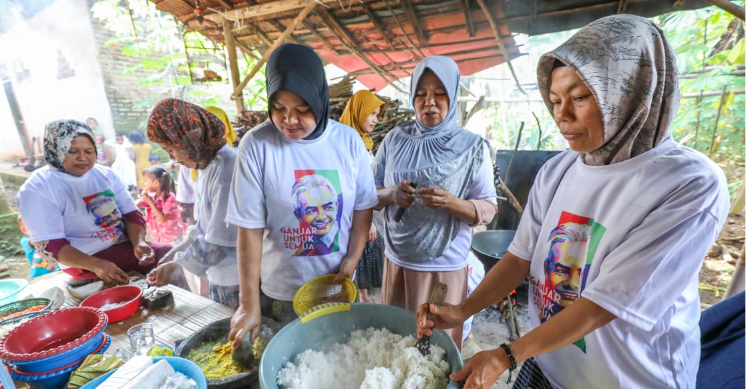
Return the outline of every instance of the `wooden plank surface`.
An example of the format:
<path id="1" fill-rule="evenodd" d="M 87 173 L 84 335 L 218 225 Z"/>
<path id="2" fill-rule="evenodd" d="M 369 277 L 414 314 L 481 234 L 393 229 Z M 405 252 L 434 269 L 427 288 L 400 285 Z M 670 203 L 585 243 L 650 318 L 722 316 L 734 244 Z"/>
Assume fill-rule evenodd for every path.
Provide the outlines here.
<path id="1" fill-rule="evenodd" d="M 205 326 L 215 321 L 229 317 L 233 314 L 234 310 L 211 300 L 174 286 L 170 285 L 165 287 L 171 291 L 175 302 L 174 307 L 168 310 L 150 311 L 142 307 L 130 317 L 120 322 L 109 323 L 105 332 L 112 337 L 112 342 L 106 354 L 114 354 L 117 349 L 130 349 L 130 344 L 127 335 L 127 330 L 134 325 L 142 323 L 151 323 L 154 327 L 154 335 L 157 343 L 173 347 L 175 341 L 184 339 Z M 33 279 L 30 283 L 27 291 L 37 297 L 48 288 L 57 287 L 64 291 L 65 297 L 63 308 L 79 306 L 80 301 L 69 294 L 66 289 L 67 284 L 73 279 L 63 272 L 55 272 L 44 276 Z"/>

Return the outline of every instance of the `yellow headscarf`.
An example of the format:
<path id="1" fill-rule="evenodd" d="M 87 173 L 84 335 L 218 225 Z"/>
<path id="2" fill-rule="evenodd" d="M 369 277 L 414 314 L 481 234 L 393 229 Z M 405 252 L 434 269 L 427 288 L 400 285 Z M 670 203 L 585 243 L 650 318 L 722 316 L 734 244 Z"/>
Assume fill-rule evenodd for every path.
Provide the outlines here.
<path id="1" fill-rule="evenodd" d="M 232 147 L 237 137 L 228 116 L 225 111 L 217 107 L 213 106 L 206 106 L 203 108 L 210 112 L 219 118 L 219 119 L 225 126 L 226 141 L 229 146 Z M 191 177 L 193 181 L 197 181 L 198 175 L 198 169 L 191 169 Z"/>
<path id="2" fill-rule="evenodd" d="M 369 90 L 362 90 L 355 93 L 348 102 L 339 121 L 341 123 L 352 127 L 357 130 L 361 136 L 365 144 L 366 150 L 372 150 L 373 146 L 373 140 L 367 133 L 362 130 L 361 125 L 362 120 L 370 115 L 379 107 L 384 106 L 385 103 Z M 385 110 L 383 108 L 377 117 L 382 118 Z"/>

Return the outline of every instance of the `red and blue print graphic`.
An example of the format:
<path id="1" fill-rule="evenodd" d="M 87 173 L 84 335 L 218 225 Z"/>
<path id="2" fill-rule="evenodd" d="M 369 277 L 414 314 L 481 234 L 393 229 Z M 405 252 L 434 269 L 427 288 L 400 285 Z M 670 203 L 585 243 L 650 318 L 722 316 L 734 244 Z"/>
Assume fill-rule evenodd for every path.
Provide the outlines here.
<path id="1" fill-rule="evenodd" d="M 598 223 L 592 218 L 585 217 L 562 211 L 557 227 L 552 230 L 548 240 L 547 251 L 544 261 L 544 280 L 531 279 L 534 304 L 540 309 L 539 317 L 541 324 L 572 304 L 579 298 L 587 283 L 590 268 L 599 244 L 606 230 L 604 226 Z M 585 339 L 574 342 L 585 353 Z"/>

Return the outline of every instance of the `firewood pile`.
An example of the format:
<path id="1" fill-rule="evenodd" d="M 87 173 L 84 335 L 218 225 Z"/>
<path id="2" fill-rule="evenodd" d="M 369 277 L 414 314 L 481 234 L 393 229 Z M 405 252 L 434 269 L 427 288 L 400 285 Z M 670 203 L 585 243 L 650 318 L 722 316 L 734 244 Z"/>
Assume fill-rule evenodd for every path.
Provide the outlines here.
<path id="1" fill-rule="evenodd" d="M 387 133 L 394 128 L 399 125 L 415 120 L 413 110 L 402 108 L 400 100 L 394 100 L 378 95 L 381 100 L 385 102 L 385 114 L 382 121 L 376 127 L 374 131 L 370 135 L 374 142 L 374 147 L 373 151 L 376 151 L 379 145 Z M 334 120 L 339 120 L 347 103 L 353 94 L 353 86 L 355 78 L 347 75 L 339 82 L 329 87 L 329 96 L 330 100 L 329 111 L 329 117 Z M 238 136 L 238 141 L 248 131 L 268 119 L 268 115 L 267 111 L 244 111 L 242 116 L 237 118 L 239 122 L 233 123 L 234 128 Z"/>
<path id="2" fill-rule="evenodd" d="M 414 114 L 413 110 L 402 108 L 400 100 L 394 100 L 378 95 L 381 100 L 385 102 L 385 114 L 382 121 L 376 126 L 374 131 L 369 135 L 373 138 L 374 146 L 373 151 L 376 151 L 379 145 L 387 133 L 394 128 L 399 125 L 415 120 Z M 346 76 L 339 82 L 330 87 L 330 106 L 329 111 L 330 117 L 334 120 L 339 120 L 347 103 L 353 94 L 353 89 L 354 77 Z"/>

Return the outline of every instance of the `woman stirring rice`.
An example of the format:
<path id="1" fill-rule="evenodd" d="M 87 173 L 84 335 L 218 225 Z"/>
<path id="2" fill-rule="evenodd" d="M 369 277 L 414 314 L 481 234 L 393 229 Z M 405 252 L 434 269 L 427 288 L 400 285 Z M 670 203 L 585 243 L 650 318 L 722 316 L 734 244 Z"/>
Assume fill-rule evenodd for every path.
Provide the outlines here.
<path id="1" fill-rule="evenodd" d="M 440 282 L 449 285 L 446 301 L 456 305 L 467 295 L 468 261 L 472 226 L 489 223 L 496 212 L 496 191 L 493 184 L 492 161 L 489 149 L 484 139 L 460 127 L 456 121 L 460 75 L 457 64 L 449 57 L 436 56 L 423 59 L 414 70 L 411 83 L 411 97 L 417 120 L 394 129 L 386 136 L 378 151 L 373 167 L 379 200 L 378 209 L 384 207 L 385 227 L 385 264 L 381 302 L 416 311 L 421 304 L 429 300 L 432 288 Z M 455 328 L 448 331 L 458 347 L 462 346 L 462 328 Z M 393 220 L 399 207 L 406 208 L 401 221 Z M 417 189 L 412 188 L 408 182 L 416 183 Z"/>
<path id="2" fill-rule="evenodd" d="M 385 103 L 369 90 L 362 90 L 355 93 L 348 102 L 343 112 L 339 122 L 353 128 L 358 132 L 362 139 L 370 157 L 370 161 L 374 160 L 372 153 L 374 143 L 370 135 L 374 130 L 377 124 L 385 114 Z M 363 254 L 356 269 L 356 280 L 359 291 L 360 302 L 373 302 L 367 293 L 370 288 L 381 287 L 382 282 L 383 262 L 383 244 L 382 235 L 377 231 L 374 221 L 370 228 L 368 242 L 365 247 Z"/>
<path id="3" fill-rule="evenodd" d="M 186 167 L 200 171 L 195 188 L 195 216 L 196 224 L 188 229 L 188 238 L 169 253 L 149 276 L 149 282 L 155 285 L 163 285 L 170 282 L 180 266 L 198 276 L 206 276 L 209 282 L 210 299 L 236 309 L 239 299 L 239 282 L 237 272 L 236 227 L 228 225 L 225 221 L 233 170 L 237 152 L 226 144 L 224 124 L 214 115 L 199 106 L 176 99 L 164 99 L 155 106 L 148 120 L 148 137 L 169 153 L 170 157 Z"/>
<path id="4" fill-rule="evenodd" d="M 238 248 L 241 295 L 240 307 L 233 316 L 230 337 L 237 348 L 248 330 L 254 339 L 259 329 L 261 314 L 285 323 L 296 318 L 291 302 L 298 288 L 310 279 L 327 274 L 336 274 L 335 282 L 352 277 L 365 245 L 377 196 L 368 157 L 360 136 L 353 129 L 328 119 L 329 90 L 322 62 L 310 47 L 285 43 L 272 53 L 267 64 L 267 91 L 270 120 L 254 128 L 243 137 L 240 143 L 226 222 L 239 226 Z"/>
<path id="5" fill-rule="evenodd" d="M 675 56 L 663 33 L 652 21 L 631 14 L 603 18 L 586 26 L 558 48 L 542 56 L 538 65 L 538 82 L 542 96 L 571 149 L 546 162 L 536 178 L 516 236 L 505 256 L 494 266 L 471 296 L 459 305 L 429 308 L 438 316 L 434 327 L 447 328 L 461 324 L 465 318 L 499 300 L 530 275 L 529 307 L 533 330 L 510 344 L 474 355 L 463 369 L 451 375 L 453 380 L 466 381 L 465 389 L 489 388 L 503 372 L 525 361 L 513 388 L 694 388 L 700 355 L 698 276 L 704 256 L 721 229 L 728 212 L 728 192 L 724 173 L 704 155 L 675 143 L 668 130 L 679 107 L 679 90 Z M 426 303 L 417 316 L 420 334 L 430 334 L 432 322 L 426 320 Z"/>

